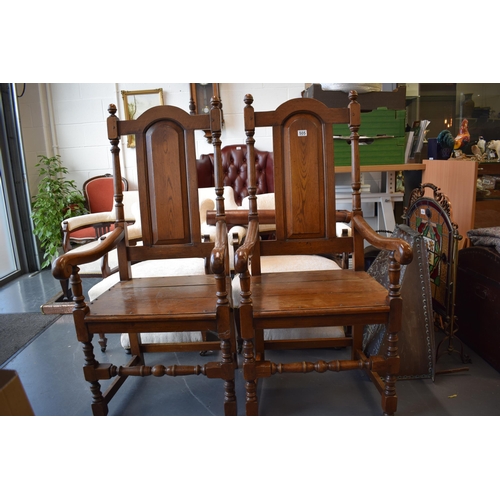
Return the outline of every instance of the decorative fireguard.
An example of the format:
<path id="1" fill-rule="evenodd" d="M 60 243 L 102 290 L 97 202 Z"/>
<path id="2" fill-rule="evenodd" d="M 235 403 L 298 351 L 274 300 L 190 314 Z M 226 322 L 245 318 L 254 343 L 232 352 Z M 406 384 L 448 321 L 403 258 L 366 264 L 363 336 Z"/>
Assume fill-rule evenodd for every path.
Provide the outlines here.
<path id="1" fill-rule="evenodd" d="M 407 225 L 422 234 L 426 244 L 429 266 L 430 281 L 432 296 L 432 305 L 435 316 L 435 325 L 444 332 L 445 336 L 438 345 L 436 351 L 436 361 L 444 354 L 458 353 L 463 363 L 471 362 L 469 356 L 464 353 L 463 346 L 460 340 L 455 336 L 458 326 L 455 310 L 456 278 L 458 259 L 458 243 L 462 238 L 458 231 L 457 225 L 452 222 L 452 210 L 450 202 L 446 196 L 434 184 L 422 184 L 411 192 L 408 206 L 403 215 Z M 433 198 L 423 196 L 427 187 L 433 191 Z M 468 368 L 459 368 L 445 371 L 457 371 L 468 370 Z M 455 349 L 456 341 L 460 344 L 459 349 Z M 441 346 L 447 347 L 440 352 Z"/>
<path id="2" fill-rule="evenodd" d="M 430 378 L 434 380 L 435 368 L 435 341 L 432 314 L 431 294 L 428 261 L 425 240 L 421 234 L 405 225 L 401 224 L 396 227 L 392 236 L 402 238 L 412 246 L 413 252 L 413 261 L 408 265 L 402 267 L 400 276 L 401 294 L 403 301 L 403 314 L 401 331 L 398 335 L 398 353 L 400 357 L 400 369 L 398 378 L 403 379 Z M 388 347 L 386 325 L 368 325 L 364 329 L 363 348 L 365 354 L 373 355 L 385 353 Z M 388 287 L 387 272 L 389 261 L 388 252 L 381 250 L 367 272 L 387 288 Z"/>

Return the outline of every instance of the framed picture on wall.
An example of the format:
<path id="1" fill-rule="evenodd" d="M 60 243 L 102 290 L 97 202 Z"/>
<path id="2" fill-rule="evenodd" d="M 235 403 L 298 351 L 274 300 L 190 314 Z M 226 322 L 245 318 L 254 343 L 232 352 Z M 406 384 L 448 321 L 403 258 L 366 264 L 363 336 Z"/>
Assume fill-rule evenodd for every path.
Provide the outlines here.
<path id="1" fill-rule="evenodd" d="M 123 98 L 125 119 L 130 120 L 136 119 L 138 117 L 147 110 L 155 106 L 164 104 L 163 93 L 162 87 L 157 89 L 131 91 L 121 90 L 122 98 Z M 129 134 L 127 141 L 127 147 L 135 147 L 135 137 L 130 135 Z"/>

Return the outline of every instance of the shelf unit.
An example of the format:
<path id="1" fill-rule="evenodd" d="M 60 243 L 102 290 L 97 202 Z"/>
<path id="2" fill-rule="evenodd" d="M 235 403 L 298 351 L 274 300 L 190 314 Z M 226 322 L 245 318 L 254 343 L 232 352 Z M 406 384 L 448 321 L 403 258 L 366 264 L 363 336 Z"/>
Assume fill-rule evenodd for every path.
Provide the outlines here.
<path id="1" fill-rule="evenodd" d="M 422 164 L 414 163 L 408 164 L 395 164 L 383 165 L 361 166 L 361 174 L 366 173 L 381 172 L 386 173 L 386 182 L 385 191 L 374 193 L 361 193 L 361 199 L 362 203 L 371 202 L 377 203 L 379 207 L 378 230 L 382 229 L 390 231 L 394 230 L 396 223 L 394 215 L 394 203 L 402 201 L 404 197 L 403 193 L 395 191 L 395 182 L 397 171 L 422 170 L 426 167 Z M 352 198 L 350 193 L 336 194 L 338 202 L 349 202 Z M 334 168 L 336 174 L 347 173 L 351 172 L 351 166 L 338 166 Z"/>

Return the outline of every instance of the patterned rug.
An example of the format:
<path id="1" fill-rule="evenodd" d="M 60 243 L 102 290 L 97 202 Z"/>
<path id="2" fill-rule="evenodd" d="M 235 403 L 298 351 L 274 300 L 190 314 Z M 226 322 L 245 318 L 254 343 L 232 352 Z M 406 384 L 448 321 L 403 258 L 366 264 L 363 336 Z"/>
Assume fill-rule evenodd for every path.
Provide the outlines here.
<path id="1" fill-rule="evenodd" d="M 33 313 L 0 314 L 0 367 L 44 331 L 58 319 L 61 315 L 45 315 L 38 311 Z"/>

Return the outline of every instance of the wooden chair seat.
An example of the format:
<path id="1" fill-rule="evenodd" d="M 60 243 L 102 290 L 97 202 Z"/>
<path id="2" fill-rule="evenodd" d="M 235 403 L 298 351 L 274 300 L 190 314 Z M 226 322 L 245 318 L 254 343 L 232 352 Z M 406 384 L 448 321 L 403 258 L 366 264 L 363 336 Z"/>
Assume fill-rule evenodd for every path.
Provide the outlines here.
<path id="1" fill-rule="evenodd" d="M 164 322 L 168 319 L 168 325 L 175 331 L 180 331 L 179 326 L 183 321 L 196 322 L 213 322 L 213 329 L 216 325 L 216 309 L 213 298 L 216 294 L 216 284 L 213 275 L 197 275 L 193 276 L 182 276 L 138 278 L 128 281 L 119 282 L 101 295 L 92 303 L 92 307 L 85 320 L 91 327 L 93 333 L 99 333 L 93 329 L 98 328 L 98 324 L 106 325 L 107 331 L 118 332 L 129 331 L 131 327 L 136 332 L 141 332 L 141 324 L 148 325 L 145 331 L 166 331 L 154 327 L 154 323 L 158 323 L 160 327 L 165 328 Z"/>
<path id="2" fill-rule="evenodd" d="M 309 325 L 311 316 L 320 323 L 323 318 L 329 324 L 345 325 L 366 323 L 365 315 L 369 315 L 371 321 L 377 324 L 375 314 L 381 322 L 385 322 L 389 309 L 387 302 L 387 290 L 364 272 L 354 272 L 342 269 L 331 271 L 316 271 L 289 273 L 269 273 L 251 278 L 254 325 L 258 329 L 260 319 L 273 318 L 273 326 L 285 328 Z"/>
<path id="3" fill-rule="evenodd" d="M 200 258 L 182 258 L 180 259 L 165 259 L 139 262 L 131 266 L 131 273 L 134 278 L 141 278 L 156 277 L 206 275 L 206 264 L 204 259 Z M 145 351 L 148 344 L 154 343 L 159 344 L 185 342 L 197 342 L 203 340 L 203 335 L 201 331 L 178 332 L 148 332 L 146 331 L 141 333 L 139 337 Z M 89 299 L 93 302 L 97 300 L 100 296 L 116 284 L 120 282 L 119 275 L 115 273 L 93 286 L 89 291 Z M 129 351 L 131 347 L 129 333 L 122 333 L 121 338 L 121 344 L 123 348 Z M 103 349 L 107 347 L 100 342 Z"/>
<path id="4" fill-rule="evenodd" d="M 281 255 L 270 255 L 261 258 L 261 271 L 263 274 L 272 273 L 295 273 L 307 271 L 317 271 L 322 272 L 340 270 L 339 265 L 334 261 L 326 257 L 314 255 L 289 255 L 285 256 Z M 345 332 L 343 326 L 324 326 L 320 328 L 309 325 L 303 328 L 298 328 L 295 324 L 291 327 L 287 328 L 264 328 L 263 337 L 265 341 L 278 341 L 277 346 L 290 348 L 294 348 L 297 344 L 293 342 L 285 342 L 291 340 L 297 340 L 303 338 L 320 338 L 324 339 L 339 338 L 345 337 Z M 239 321 L 239 312 L 241 287 L 238 274 L 232 281 L 233 305 L 235 312 L 236 320 Z M 327 341 L 323 339 L 324 345 Z"/>

